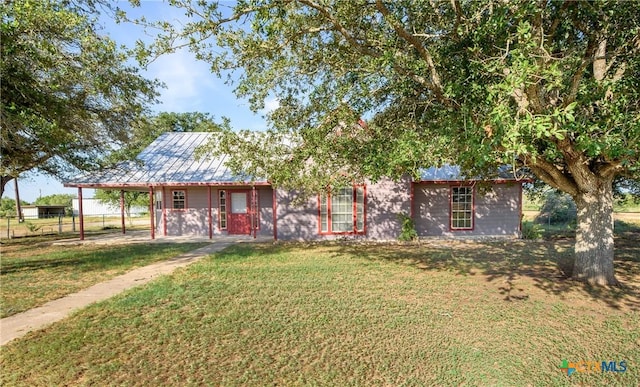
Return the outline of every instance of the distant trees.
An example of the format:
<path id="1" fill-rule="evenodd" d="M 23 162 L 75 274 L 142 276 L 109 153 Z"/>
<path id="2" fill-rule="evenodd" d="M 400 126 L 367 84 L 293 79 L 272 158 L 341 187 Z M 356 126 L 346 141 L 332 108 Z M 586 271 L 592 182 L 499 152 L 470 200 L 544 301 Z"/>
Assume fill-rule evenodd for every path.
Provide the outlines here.
<path id="1" fill-rule="evenodd" d="M 577 212 L 576 205 L 570 195 L 554 190 L 550 190 L 545 195 L 543 203 L 539 214 L 536 218 L 536 222 L 543 223 L 556 224 L 561 223 L 565 224 L 577 221 L 576 220 Z"/>
<path id="2" fill-rule="evenodd" d="M 16 216 L 16 201 L 11 198 L 0 198 L 0 217 L 12 217 Z M 29 203 L 21 200 L 21 205 L 28 205 Z"/>
<path id="3" fill-rule="evenodd" d="M 65 205 L 65 214 L 71 214 L 73 210 L 73 201 L 76 197 L 76 195 L 70 194 L 54 194 L 40 197 L 34 201 L 34 205 Z"/>
<path id="4" fill-rule="evenodd" d="M 108 159 L 113 163 L 125 160 L 132 160 L 146 147 L 162 134 L 168 132 L 209 132 L 223 129 L 230 130 L 229 121 L 224 117 L 219 124 L 209 113 L 195 112 L 178 113 L 174 112 L 162 112 L 155 115 L 142 118 L 132 124 L 132 140 L 124 147 L 112 153 Z M 132 206 L 149 206 L 149 197 L 147 192 L 133 192 L 129 191 L 125 194 L 125 214 L 130 218 Z M 100 202 L 114 206 L 120 206 L 120 190 L 96 190 L 94 197 L 100 200 Z"/>
<path id="5" fill-rule="evenodd" d="M 168 132 L 209 132 L 223 129 L 230 130 L 229 120 L 223 117 L 220 123 L 216 122 L 214 117 L 208 113 L 196 112 L 187 112 L 183 113 L 169 112 L 161 112 L 156 115 L 143 117 L 131 124 L 131 141 L 124 147 L 112 153 L 109 158 L 110 162 L 115 162 L 125 160 L 132 160 L 146 147 L 162 134 Z"/>

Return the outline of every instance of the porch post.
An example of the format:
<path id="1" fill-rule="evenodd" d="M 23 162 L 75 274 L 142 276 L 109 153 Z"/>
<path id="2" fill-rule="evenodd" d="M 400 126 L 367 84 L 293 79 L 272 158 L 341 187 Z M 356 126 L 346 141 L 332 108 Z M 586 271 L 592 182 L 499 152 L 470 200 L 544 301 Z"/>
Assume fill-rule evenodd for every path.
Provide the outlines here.
<path id="1" fill-rule="evenodd" d="M 84 240 L 85 239 L 84 230 L 84 224 L 83 205 L 82 188 L 78 186 L 78 193 L 79 211 L 79 215 L 80 235 L 80 240 Z"/>
<path id="2" fill-rule="evenodd" d="M 150 205 L 150 213 L 151 233 L 151 239 L 155 239 L 155 213 L 154 198 L 154 194 L 153 187 L 149 185 Z"/>
<path id="3" fill-rule="evenodd" d="M 274 241 L 278 241 L 277 230 L 277 193 L 276 188 L 272 186 L 272 191 L 273 195 L 272 202 L 272 209 L 273 227 L 273 231 Z"/>
<path id="4" fill-rule="evenodd" d="M 410 182 L 410 205 L 409 216 L 413 221 L 414 217 L 414 185 L 413 178 Z"/>
<path id="5" fill-rule="evenodd" d="M 519 184 L 519 199 L 518 203 L 519 209 L 519 219 L 520 219 L 519 223 L 519 227 L 518 231 L 520 232 L 520 237 L 522 237 L 521 233 L 522 233 L 523 213 L 523 184 L 521 181 Z"/>
<path id="6" fill-rule="evenodd" d="M 161 202 L 162 208 L 162 214 L 163 232 L 163 236 L 167 237 L 167 221 L 166 206 L 167 198 L 166 191 L 166 187 L 162 185 L 162 198 Z"/>
<path id="7" fill-rule="evenodd" d="M 212 190 L 210 184 L 206 187 L 208 188 L 207 193 L 208 191 L 208 221 L 209 239 L 212 239 L 213 235 L 213 230 L 212 209 Z"/>
<path id="8" fill-rule="evenodd" d="M 126 234 L 125 221 L 125 203 L 124 190 L 120 190 L 120 204 L 121 218 L 121 222 L 122 234 Z"/>
<path id="9" fill-rule="evenodd" d="M 254 238 L 255 240 L 257 237 L 257 230 L 258 226 L 257 224 L 258 220 L 257 213 L 257 202 L 256 198 L 257 198 L 255 185 L 253 185 L 252 190 L 252 204 L 253 210 L 252 212 L 253 216 L 252 223 Z"/>

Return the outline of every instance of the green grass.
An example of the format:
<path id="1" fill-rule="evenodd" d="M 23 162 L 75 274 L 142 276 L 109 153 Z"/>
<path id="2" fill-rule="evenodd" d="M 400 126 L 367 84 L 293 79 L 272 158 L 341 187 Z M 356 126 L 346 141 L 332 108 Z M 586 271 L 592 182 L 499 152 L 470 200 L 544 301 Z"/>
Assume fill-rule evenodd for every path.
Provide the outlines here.
<path id="1" fill-rule="evenodd" d="M 80 229 L 79 217 L 63 217 L 60 219 L 56 218 L 38 219 L 27 219 L 23 222 L 18 222 L 17 218 L 0 218 L 0 240 L 30 238 L 46 236 L 78 237 Z M 100 233 L 104 230 L 121 230 L 121 218 L 118 216 L 86 216 L 84 219 L 84 229 L 87 234 L 93 234 Z M 127 231 L 134 230 L 149 230 L 150 226 L 149 216 L 126 218 L 125 227 Z"/>
<path id="2" fill-rule="evenodd" d="M 562 278 L 571 255 L 571 245 L 568 241 L 474 242 L 439 241 L 424 245 L 246 245 L 233 247 L 151 283 L 85 309 L 66 320 L 7 345 L 1 353 L 2 385 L 241 385 L 576 385 L 637 385 L 640 377 L 640 249 L 632 238 L 618 243 L 618 277 L 627 285 L 619 289 L 594 289 Z M 574 374 L 569 378 L 558 369 L 563 359 L 574 361 L 626 361 L 629 367 L 626 373 Z"/>
<path id="3" fill-rule="evenodd" d="M 135 268 L 172 257 L 204 245 L 205 244 L 165 244 L 105 246 L 101 245 L 76 245 L 54 246 L 49 243 L 36 243 L 47 237 L 41 237 L 28 240 L 19 240 L 2 246 L 2 263 L 0 267 L 0 276 L 2 283 L 0 294 L 2 301 L 0 316 L 5 317 L 24 311 L 114 277 Z"/>

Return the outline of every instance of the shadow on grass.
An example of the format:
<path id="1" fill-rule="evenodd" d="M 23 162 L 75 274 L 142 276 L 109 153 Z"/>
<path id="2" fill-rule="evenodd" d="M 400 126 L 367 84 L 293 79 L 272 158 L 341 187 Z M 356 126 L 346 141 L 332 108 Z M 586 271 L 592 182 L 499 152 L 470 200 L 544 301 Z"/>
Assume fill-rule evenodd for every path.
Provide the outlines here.
<path id="1" fill-rule="evenodd" d="M 115 246 L 107 248 L 102 247 L 98 250 L 60 251 L 51 253 L 48 257 L 43 254 L 33 258 L 23 258 L 9 259 L 5 258 L 0 268 L 0 275 L 6 275 L 14 273 L 66 267 L 74 267 L 84 271 L 102 270 L 111 268 L 115 268 L 130 264 L 132 261 L 145 259 L 153 256 L 158 252 L 174 245 L 168 244 L 155 244 L 153 245 L 129 245 Z M 51 258 L 52 254 L 54 256 L 61 256 L 58 258 Z"/>
<path id="2" fill-rule="evenodd" d="M 520 277 L 530 278 L 534 286 L 547 293 L 563 298 L 569 293 L 577 291 L 579 296 L 605 302 L 609 307 L 619 309 L 625 307 L 636 311 L 640 309 L 640 232 L 630 232 L 616 237 L 616 252 L 615 265 L 617 278 L 623 284 L 619 287 L 595 287 L 570 279 L 573 266 L 573 238 L 563 238 L 552 240 L 528 241 L 451 241 L 435 240 L 409 245 L 337 245 L 338 255 L 346 254 L 371 260 L 383 260 L 414 267 L 427 271 L 446 271 L 465 276 L 483 275 L 487 282 L 501 284 L 497 289 L 507 302 L 525 300 L 529 298 L 524 288 L 516 286 Z"/>

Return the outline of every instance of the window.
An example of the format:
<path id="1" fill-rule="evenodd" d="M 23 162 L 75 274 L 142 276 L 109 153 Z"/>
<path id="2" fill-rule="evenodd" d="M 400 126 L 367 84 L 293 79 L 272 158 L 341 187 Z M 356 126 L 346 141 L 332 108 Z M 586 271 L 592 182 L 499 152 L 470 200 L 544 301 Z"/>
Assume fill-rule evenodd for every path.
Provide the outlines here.
<path id="1" fill-rule="evenodd" d="M 227 228 L 227 220 L 226 191 L 220 189 L 219 194 L 219 199 L 218 203 L 219 207 L 219 226 L 221 230 L 226 230 Z"/>
<path id="2" fill-rule="evenodd" d="M 155 209 L 158 210 L 162 210 L 162 191 L 156 191 L 154 195 L 155 199 L 154 198 L 155 204 Z"/>
<path id="3" fill-rule="evenodd" d="M 319 222 L 320 232 L 329 234 L 334 233 L 342 234 L 353 233 L 364 233 L 365 229 L 365 186 L 357 186 L 352 188 L 342 188 L 334 190 L 324 195 L 320 195 L 319 202 Z"/>
<path id="4" fill-rule="evenodd" d="M 172 192 L 173 205 L 172 208 L 177 210 L 181 210 L 186 208 L 186 191 L 184 190 L 177 190 Z"/>
<path id="5" fill-rule="evenodd" d="M 463 187 L 451 187 L 451 221 L 450 225 L 452 230 L 468 230 L 473 228 L 473 187 L 469 186 Z"/>

